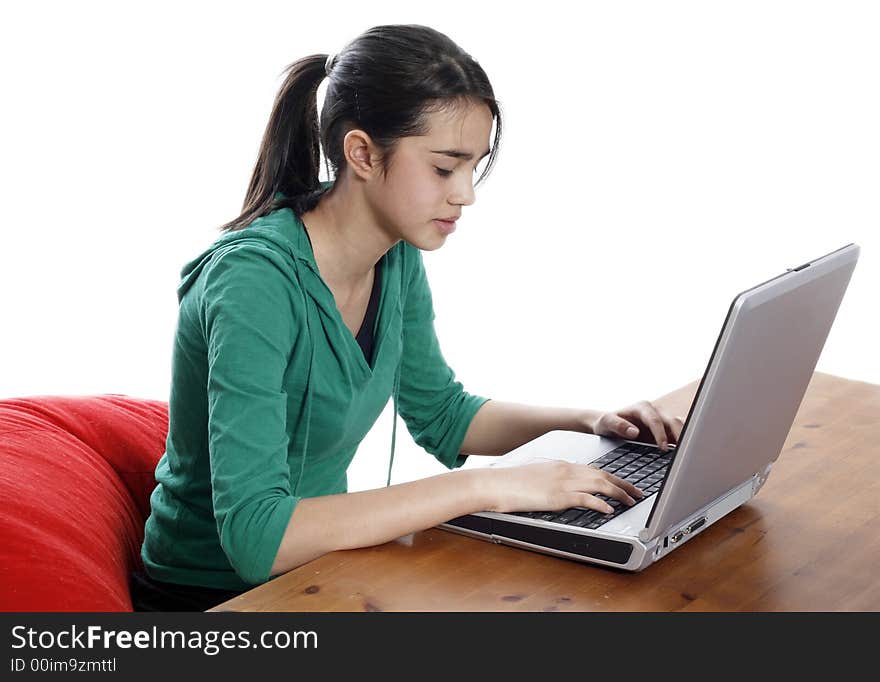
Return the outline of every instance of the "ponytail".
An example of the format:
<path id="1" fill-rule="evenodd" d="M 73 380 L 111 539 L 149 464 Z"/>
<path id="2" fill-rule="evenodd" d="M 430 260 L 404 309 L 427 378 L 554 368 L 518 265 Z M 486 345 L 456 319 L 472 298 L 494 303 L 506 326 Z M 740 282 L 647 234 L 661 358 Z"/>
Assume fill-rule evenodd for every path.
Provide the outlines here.
<path id="1" fill-rule="evenodd" d="M 315 205 L 327 187 L 321 187 L 319 180 L 320 152 L 320 133 L 317 111 L 317 90 L 325 75 L 325 65 L 328 55 L 315 54 L 299 59 L 285 68 L 286 77 L 275 99 L 243 205 L 242 214 L 234 220 L 220 227 L 220 231 L 229 232 L 243 228 L 255 219 L 278 208 L 291 207 L 298 213 L 305 212 Z M 283 193 L 287 199 L 274 198 L 277 192 Z"/>

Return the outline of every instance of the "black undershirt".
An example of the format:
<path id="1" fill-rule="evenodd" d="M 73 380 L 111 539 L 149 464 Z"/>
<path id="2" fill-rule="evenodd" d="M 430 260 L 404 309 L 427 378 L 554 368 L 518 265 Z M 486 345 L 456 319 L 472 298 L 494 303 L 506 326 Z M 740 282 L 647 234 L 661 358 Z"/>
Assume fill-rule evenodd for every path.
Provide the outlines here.
<path id="1" fill-rule="evenodd" d="M 355 338 L 361 348 L 368 365 L 372 366 L 372 361 L 374 342 L 374 328 L 379 302 L 379 295 L 381 290 L 382 266 L 382 258 L 377 263 L 374 269 L 374 280 L 370 297 L 364 319 L 358 332 Z M 305 231 L 311 246 L 311 240 L 307 229 Z"/>
<path id="2" fill-rule="evenodd" d="M 374 280 L 372 289 L 364 320 L 358 333 L 356 339 L 362 350 L 368 365 L 372 366 L 372 362 L 374 347 L 374 326 L 377 314 L 382 275 L 382 260 L 380 259 L 377 263 L 374 270 Z"/>

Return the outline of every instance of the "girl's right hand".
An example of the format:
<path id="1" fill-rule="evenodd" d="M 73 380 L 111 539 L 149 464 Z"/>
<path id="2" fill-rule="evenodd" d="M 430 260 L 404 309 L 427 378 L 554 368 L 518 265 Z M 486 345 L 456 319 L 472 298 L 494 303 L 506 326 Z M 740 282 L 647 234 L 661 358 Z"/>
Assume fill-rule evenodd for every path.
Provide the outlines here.
<path id="1" fill-rule="evenodd" d="M 491 469 L 487 469 L 490 500 L 495 501 L 488 511 L 503 512 L 526 511 L 560 511 L 573 507 L 583 507 L 610 514 L 614 509 L 592 493 L 598 493 L 630 505 L 643 498 L 643 493 L 632 484 L 612 474 L 589 465 L 573 463 L 559 460 Z"/>

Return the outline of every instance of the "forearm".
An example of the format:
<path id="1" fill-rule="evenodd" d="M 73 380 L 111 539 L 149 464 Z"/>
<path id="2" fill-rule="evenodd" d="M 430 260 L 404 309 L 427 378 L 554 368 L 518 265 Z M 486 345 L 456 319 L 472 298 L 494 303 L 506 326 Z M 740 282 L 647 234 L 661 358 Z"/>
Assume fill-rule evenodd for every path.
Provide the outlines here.
<path id="1" fill-rule="evenodd" d="M 461 515 L 487 509 L 491 504 L 483 484 L 485 473 L 474 470 L 457 470 L 414 481 L 371 490 L 301 499 L 294 508 L 271 570 L 271 576 L 283 573 L 332 551 L 379 545 L 410 533 L 429 528 Z"/>
<path id="2" fill-rule="evenodd" d="M 460 449 L 463 454 L 484 455 L 501 455 L 552 430 L 565 430 L 591 433 L 590 424 L 602 414 L 597 411 L 572 408 L 548 407 L 498 401 L 493 399 L 483 404 L 472 420 Z"/>

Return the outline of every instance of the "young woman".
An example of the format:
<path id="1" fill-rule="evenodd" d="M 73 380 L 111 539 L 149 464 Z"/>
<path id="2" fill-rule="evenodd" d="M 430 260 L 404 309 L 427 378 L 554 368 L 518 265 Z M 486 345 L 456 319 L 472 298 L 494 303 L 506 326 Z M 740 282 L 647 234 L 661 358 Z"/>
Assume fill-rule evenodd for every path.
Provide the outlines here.
<path id="1" fill-rule="evenodd" d="M 389 25 L 369 29 L 334 56 L 312 55 L 290 64 L 270 117 L 241 215 L 220 229 L 225 233 L 183 269 L 178 294 L 180 309 L 173 354 L 167 449 L 159 462 L 142 552 L 145 570 L 131 576 L 135 609 L 203 610 L 330 551 L 376 545 L 475 511 L 561 510 L 573 506 L 611 510 L 594 492 L 632 504 L 641 493 L 631 484 L 592 467 L 559 462 L 493 470 L 467 469 L 391 486 L 377 489 L 347 494 L 346 468 L 390 397 L 415 441 L 451 470 L 459 469 L 469 454 L 499 455 L 554 429 L 636 438 L 663 444 L 676 441 L 683 425 L 645 401 L 612 413 L 505 403 L 465 392 L 442 356 L 435 332 L 432 299 L 420 251 L 439 249 L 451 235 L 464 207 L 474 203 L 474 176 L 481 158 L 490 157 L 478 184 L 494 164 L 501 133 L 501 110 L 481 66 L 446 36 L 422 25 Z M 321 147 L 336 181 L 318 182 Z M 320 120 L 317 114 L 317 89 L 325 77 L 329 79 Z M 391 462 L 396 433 L 392 426 Z"/>

